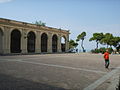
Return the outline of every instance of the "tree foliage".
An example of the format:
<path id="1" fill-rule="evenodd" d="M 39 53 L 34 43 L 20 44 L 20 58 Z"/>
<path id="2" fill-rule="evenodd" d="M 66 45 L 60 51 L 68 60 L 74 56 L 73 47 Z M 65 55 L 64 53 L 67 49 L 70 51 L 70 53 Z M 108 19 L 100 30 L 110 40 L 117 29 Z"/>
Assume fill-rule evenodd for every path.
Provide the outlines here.
<path id="1" fill-rule="evenodd" d="M 104 37 L 103 33 L 93 33 L 93 37 L 90 38 L 89 41 L 96 41 L 96 49 L 98 49 L 98 45 L 100 42 Z"/>
<path id="2" fill-rule="evenodd" d="M 46 26 L 46 23 L 45 23 L 41 21 L 35 21 L 34 25 L 35 24 L 39 26 Z"/>
<path id="3" fill-rule="evenodd" d="M 83 50 L 83 52 L 85 52 L 84 45 L 83 47 L 83 42 L 85 38 L 86 34 L 86 32 L 82 32 L 82 33 L 78 35 L 76 40 L 77 42 L 81 40 L 82 42 L 81 41 L 81 46 Z"/>
<path id="4" fill-rule="evenodd" d="M 78 45 L 78 43 L 73 40 L 70 40 L 69 43 L 69 48 L 76 48 Z"/>
<path id="5" fill-rule="evenodd" d="M 120 37 L 116 37 L 109 33 L 107 33 L 103 36 L 105 37 L 101 40 L 101 44 L 106 44 L 108 49 L 108 46 L 111 46 L 109 47 L 114 46 L 115 48 L 118 47 L 120 44 Z"/>
<path id="6" fill-rule="evenodd" d="M 104 45 L 108 45 L 107 46 L 108 49 L 109 47 L 112 48 L 112 46 L 116 48 L 118 51 L 120 48 L 120 37 L 113 36 L 113 34 L 109 33 L 104 33 L 106 34 L 100 33 L 93 33 L 93 37 L 90 38 L 89 41 L 96 41 L 97 43 L 97 48 L 95 49 L 98 49 L 98 45 L 99 43 Z"/>
<path id="7" fill-rule="evenodd" d="M 114 40 L 113 39 L 113 35 L 109 33 L 106 33 L 104 36 L 103 40 L 102 38 L 100 42 L 102 43 L 100 44 L 106 44 L 108 49 L 108 45 L 112 46 Z"/>

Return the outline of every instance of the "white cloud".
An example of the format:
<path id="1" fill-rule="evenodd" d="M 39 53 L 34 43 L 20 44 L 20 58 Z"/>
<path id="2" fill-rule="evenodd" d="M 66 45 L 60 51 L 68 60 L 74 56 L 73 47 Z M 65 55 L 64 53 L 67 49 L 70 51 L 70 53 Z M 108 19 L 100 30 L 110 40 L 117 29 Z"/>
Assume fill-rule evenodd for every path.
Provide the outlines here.
<path id="1" fill-rule="evenodd" d="M 5 3 L 13 1 L 14 0 L 0 0 L 0 3 Z"/>

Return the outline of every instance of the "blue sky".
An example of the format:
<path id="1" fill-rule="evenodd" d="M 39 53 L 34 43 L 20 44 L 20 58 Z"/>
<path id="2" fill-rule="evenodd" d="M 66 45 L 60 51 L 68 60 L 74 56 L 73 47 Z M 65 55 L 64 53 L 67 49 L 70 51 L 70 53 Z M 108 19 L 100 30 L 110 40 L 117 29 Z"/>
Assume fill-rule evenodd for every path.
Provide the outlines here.
<path id="1" fill-rule="evenodd" d="M 70 39 L 76 39 L 76 36 L 80 33 L 84 31 L 87 33 L 86 40 L 85 38 L 84 44 L 86 45 L 84 45 L 87 50 L 94 48 L 96 44 L 94 43 L 96 42 L 89 42 L 89 38 L 91 37 L 93 33 L 97 32 L 101 32 L 105 33 L 107 32 L 112 33 L 116 36 L 120 36 L 120 0 L 0 0 L 0 18 L 6 18 L 21 21 L 29 22 L 29 23 L 33 22 L 37 20 L 40 20 L 46 23 L 46 25 L 52 27 L 65 29 L 70 30 Z"/>

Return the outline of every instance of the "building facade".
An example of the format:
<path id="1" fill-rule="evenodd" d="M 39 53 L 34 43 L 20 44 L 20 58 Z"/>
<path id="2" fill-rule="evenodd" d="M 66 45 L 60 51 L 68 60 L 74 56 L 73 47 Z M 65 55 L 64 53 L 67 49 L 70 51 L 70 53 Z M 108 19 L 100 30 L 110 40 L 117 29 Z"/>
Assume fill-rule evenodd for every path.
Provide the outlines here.
<path id="1" fill-rule="evenodd" d="M 24 22 L 22 22 L 6 19 L 0 18 L 0 54 L 4 54 L 19 53 L 25 54 L 30 53 L 49 53 L 66 52 L 69 48 L 69 31 L 65 30 L 58 29 L 44 26 L 41 26 Z M 62 43 L 61 39 L 63 38 L 64 39 L 64 43 Z"/>

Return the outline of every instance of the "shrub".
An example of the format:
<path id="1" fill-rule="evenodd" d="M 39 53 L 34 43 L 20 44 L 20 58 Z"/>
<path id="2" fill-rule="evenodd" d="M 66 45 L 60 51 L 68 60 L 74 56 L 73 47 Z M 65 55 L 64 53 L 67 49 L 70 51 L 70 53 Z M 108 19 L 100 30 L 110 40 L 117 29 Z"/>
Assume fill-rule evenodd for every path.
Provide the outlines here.
<path id="1" fill-rule="evenodd" d="M 103 54 L 104 52 L 105 54 L 106 48 L 105 47 L 101 47 L 99 50 L 101 51 L 99 52 Z"/>
<path id="2" fill-rule="evenodd" d="M 94 49 L 90 51 L 93 53 L 100 53 L 100 50 L 98 49 Z"/>
<path id="3" fill-rule="evenodd" d="M 112 54 L 113 50 L 112 48 L 108 48 L 102 47 L 98 49 L 92 49 L 91 52 L 94 53 L 103 53 L 101 54 L 105 53 L 106 49 L 108 49 L 110 54 L 111 52 Z"/>

